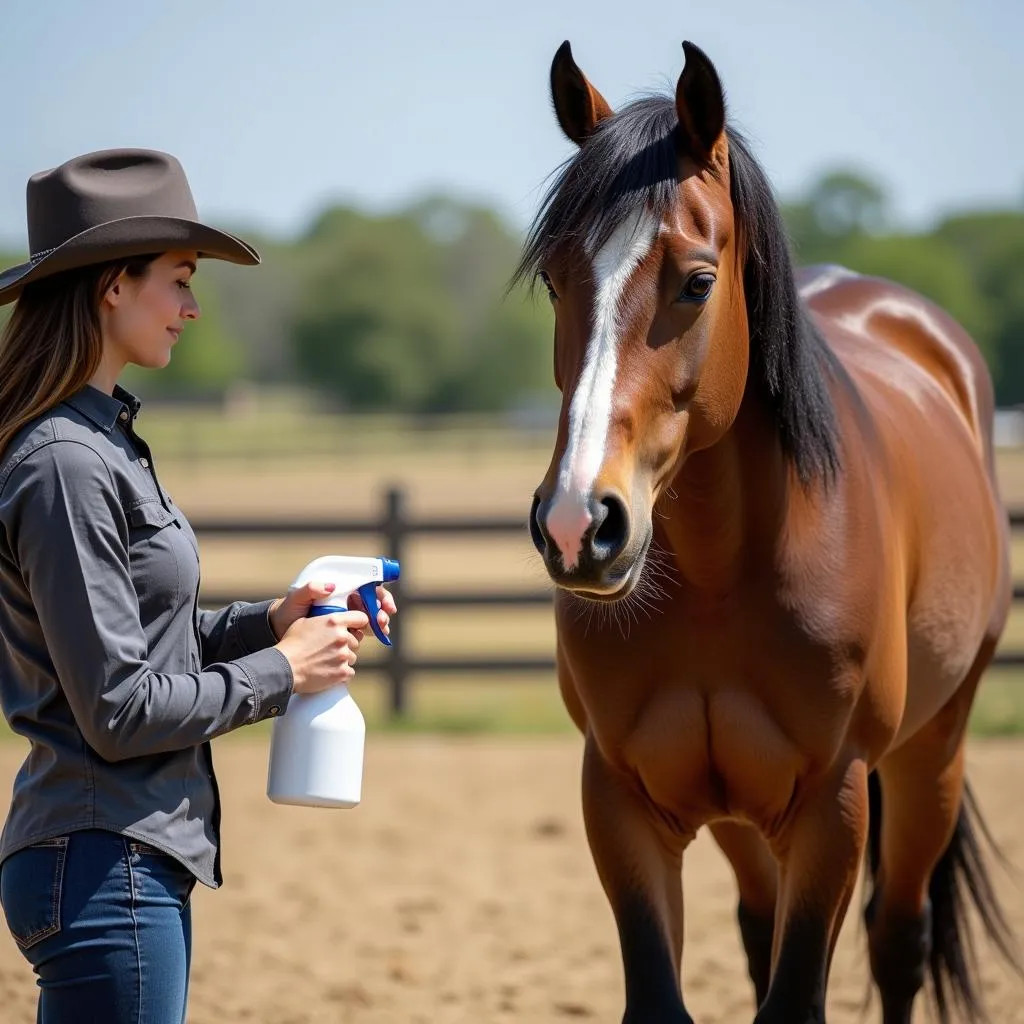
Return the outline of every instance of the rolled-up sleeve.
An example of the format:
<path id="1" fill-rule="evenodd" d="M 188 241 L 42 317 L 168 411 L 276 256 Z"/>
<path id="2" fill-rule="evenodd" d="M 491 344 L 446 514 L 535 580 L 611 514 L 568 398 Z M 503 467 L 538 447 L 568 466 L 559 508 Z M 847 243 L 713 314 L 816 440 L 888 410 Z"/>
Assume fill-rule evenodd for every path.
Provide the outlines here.
<path id="1" fill-rule="evenodd" d="M 18 465 L 4 487 L 8 535 L 39 619 L 41 630 L 58 678 L 84 738 L 102 758 L 111 761 L 190 747 L 272 714 L 284 706 L 292 689 L 292 673 L 288 661 L 276 648 L 246 643 L 248 616 L 260 613 L 238 609 L 232 626 L 229 608 L 222 630 L 221 654 L 238 647 L 239 658 L 208 663 L 199 672 L 170 674 L 153 671 L 130 572 L 128 522 L 106 463 L 90 446 L 73 440 L 57 440 L 36 450 Z"/>

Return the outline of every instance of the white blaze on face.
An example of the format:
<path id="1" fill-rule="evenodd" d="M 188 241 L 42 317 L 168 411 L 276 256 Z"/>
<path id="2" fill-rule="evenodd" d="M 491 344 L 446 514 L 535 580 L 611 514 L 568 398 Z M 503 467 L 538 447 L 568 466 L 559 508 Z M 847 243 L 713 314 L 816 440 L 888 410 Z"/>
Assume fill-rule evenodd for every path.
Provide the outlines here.
<path id="1" fill-rule="evenodd" d="M 588 342 L 584 363 L 570 406 L 567 445 L 560 464 L 557 486 L 547 520 L 548 531 L 558 546 L 566 569 L 576 569 L 582 545 L 582 537 L 592 520 L 589 504 L 595 482 L 603 461 L 612 411 L 619 341 L 618 308 L 623 291 L 632 273 L 649 251 L 657 228 L 656 220 L 645 210 L 625 220 L 593 257 L 593 275 L 595 283 L 595 304 L 592 334 Z"/>

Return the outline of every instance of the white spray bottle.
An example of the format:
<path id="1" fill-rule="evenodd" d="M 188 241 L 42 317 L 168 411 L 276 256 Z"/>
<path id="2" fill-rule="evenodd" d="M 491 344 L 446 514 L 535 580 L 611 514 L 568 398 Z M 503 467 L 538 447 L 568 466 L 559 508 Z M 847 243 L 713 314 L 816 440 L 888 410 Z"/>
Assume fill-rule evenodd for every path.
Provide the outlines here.
<path id="1" fill-rule="evenodd" d="M 341 681 L 323 692 L 307 695 L 292 694 L 285 713 L 273 721 L 267 787 L 268 798 L 276 803 L 306 806 L 352 808 L 361 802 L 365 727 L 365 720 L 345 684 Z M 334 593 L 314 603 L 309 615 L 323 615 L 347 610 L 348 595 L 358 592 L 369 615 L 371 629 L 383 644 L 390 646 L 391 641 L 378 625 L 377 585 L 399 579 L 399 563 L 385 558 L 332 555 L 316 558 L 302 570 L 292 585 L 293 590 L 310 582 L 335 583 Z"/>

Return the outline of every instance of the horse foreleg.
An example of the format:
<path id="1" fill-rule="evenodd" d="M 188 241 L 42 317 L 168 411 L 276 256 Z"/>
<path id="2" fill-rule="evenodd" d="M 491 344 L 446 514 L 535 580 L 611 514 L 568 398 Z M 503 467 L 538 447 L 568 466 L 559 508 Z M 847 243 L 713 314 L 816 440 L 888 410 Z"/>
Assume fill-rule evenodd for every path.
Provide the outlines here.
<path id="1" fill-rule="evenodd" d="M 739 821 L 718 821 L 709 826 L 716 842 L 729 861 L 735 873 L 739 894 L 737 916 L 751 980 L 754 986 L 756 1005 L 760 1006 L 767 994 L 770 977 L 775 912 L 778 889 L 778 871 L 776 862 L 766 841 L 753 827 Z"/>
<path id="2" fill-rule="evenodd" d="M 694 1024 L 684 1007 L 679 977 L 682 956 L 683 918 L 681 868 L 683 850 L 692 837 L 667 824 L 635 781 L 608 765 L 592 740 L 587 740 L 583 764 L 582 795 L 586 831 L 598 876 L 611 906 L 618 929 L 624 973 L 626 1002 L 623 1024 Z"/>
<path id="3" fill-rule="evenodd" d="M 773 837 L 773 846 L 780 863 L 779 907 L 776 922 L 772 976 L 766 998 L 756 1016 L 754 1024 L 824 1024 L 827 981 L 836 941 L 853 893 L 866 842 L 868 822 L 867 767 L 862 760 L 850 759 L 819 778 L 808 782 L 778 834 Z"/>

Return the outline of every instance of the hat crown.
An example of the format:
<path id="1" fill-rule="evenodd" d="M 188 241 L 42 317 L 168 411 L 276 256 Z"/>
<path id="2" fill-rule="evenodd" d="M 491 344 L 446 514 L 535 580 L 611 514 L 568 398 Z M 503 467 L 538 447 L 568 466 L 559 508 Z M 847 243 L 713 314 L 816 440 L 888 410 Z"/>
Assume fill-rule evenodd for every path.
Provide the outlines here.
<path id="1" fill-rule="evenodd" d="M 27 210 L 29 245 L 32 259 L 37 259 L 81 232 L 108 222 L 130 217 L 166 217 L 196 220 L 198 215 L 193 197 L 182 167 L 172 155 L 158 151 L 141 149 L 109 149 L 76 157 L 55 168 L 34 174 L 27 184 Z"/>

